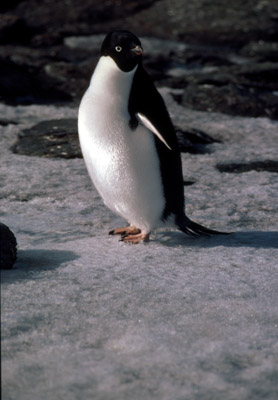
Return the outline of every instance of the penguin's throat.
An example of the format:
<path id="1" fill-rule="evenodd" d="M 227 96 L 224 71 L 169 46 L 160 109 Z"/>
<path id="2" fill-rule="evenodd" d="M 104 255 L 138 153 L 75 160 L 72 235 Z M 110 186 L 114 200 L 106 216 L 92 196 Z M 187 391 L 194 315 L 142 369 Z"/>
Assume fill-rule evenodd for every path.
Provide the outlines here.
<path id="1" fill-rule="evenodd" d="M 128 103 L 129 96 L 134 75 L 136 71 L 137 65 L 133 70 L 129 72 L 124 72 L 120 70 L 115 62 L 111 57 L 107 56 L 102 56 L 99 61 L 92 76 L 89 90 L 94 94 L 98 96 L 105 96 L 108 102 L 116 100 L 121 102 Z"/>

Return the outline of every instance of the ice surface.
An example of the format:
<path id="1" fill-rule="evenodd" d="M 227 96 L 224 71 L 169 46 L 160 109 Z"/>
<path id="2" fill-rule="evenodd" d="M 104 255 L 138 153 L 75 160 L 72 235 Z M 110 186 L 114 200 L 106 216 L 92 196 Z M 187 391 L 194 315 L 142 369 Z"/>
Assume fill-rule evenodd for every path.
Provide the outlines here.
<path id="1" fill-rule="evenodd" d="M 45 119 L 76 118 L 76 109 L 45 106 L 12 107 L 0 105 L 2 117 L 19 123 L 1 128 L 0 163 L 1 183 L 0 218 L 15 234 L 19 243 L 18 260 L 13 271 L 2 271 L 2 400 L 95 399 L 99 400 L 184 399 L 278 399 L 278 317 L 277 262 L 278 258 L 277 201 L 278 173 L 251 171 L 243 174 L 221 173 L 214 166 L 219 162 L 243 162 L 272 159 L 278 160 L 278 123 L 262 118 L 237 118 L 219 114 L 196 112 L 181 108 L 173 102 L 167 88 L 163 93 L 174 119 L 181 127 L 188 126 L 203 130 L 223 142 L 211 145 L 212 153 L 201 155 L 183 154 L 184 179 L 197 182 L 186 188 L 187 214 L 194 220 L 213 228 L 237 232 L 231 236 L 194 239 L 179 232 L 161 231 L 153 233 L 149 243 L 135 246 L 122 243 L 107 234 L 110 229 L 121 226 L 124 222 L 105 207 L 89 180 L 83 160 L 48 159 L 13 154 L 9 149 L 18 132 Z"/>

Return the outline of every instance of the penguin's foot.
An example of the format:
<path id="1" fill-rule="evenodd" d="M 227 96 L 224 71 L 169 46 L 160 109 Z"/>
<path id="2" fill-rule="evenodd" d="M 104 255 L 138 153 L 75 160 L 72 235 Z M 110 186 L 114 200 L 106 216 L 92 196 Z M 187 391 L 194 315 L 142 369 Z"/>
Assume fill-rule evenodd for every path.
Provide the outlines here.
<path id="1" fill-rule="evenodd" d="M 149 240 L 149 234 L 145 233 L 137 233 L 139 234 L 134 234 L 126 235 L 122 236 L 121 241 L 125 242 L 126 243 L 137 244 L 141 242 L 141 241 L 146 242 L 150 241 Z"/>
<path id="2" fill-rule="evenodd" d="M 119 235 L 123 236 L 130 235 L 136 235 L 141 233 L 141 230 L 137 228 L 133 225 L 131 225 L 127 227 L 118 228 L 110 231 L 109 234 L 110 235 Z"/>

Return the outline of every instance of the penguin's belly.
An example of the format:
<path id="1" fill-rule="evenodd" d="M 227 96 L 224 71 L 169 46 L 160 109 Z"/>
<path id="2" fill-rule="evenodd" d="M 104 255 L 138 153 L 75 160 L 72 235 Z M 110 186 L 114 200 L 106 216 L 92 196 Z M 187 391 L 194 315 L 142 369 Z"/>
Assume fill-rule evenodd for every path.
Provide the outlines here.
<path id="1" fill-rule="evenodd" d="M 96 188 L 107 206 L 129 222 L 145 232 L 147 232 L 163 224 L 161 218 L 165 205 L 159 161 L 153 135 L 146 127 L 139 125 L 135 130 L 131 130 L 128 124 L 129 114 L 112 106 L 107 108 L 105 113 L 110 119 L 103 118 L 103 107 L 101 111 L 95 103 L 90 109 L 90 113 L 86 112 L 86 104 L 80 106 L 79 119 L 79 133 L 82 152 L 90 176 Z"/>

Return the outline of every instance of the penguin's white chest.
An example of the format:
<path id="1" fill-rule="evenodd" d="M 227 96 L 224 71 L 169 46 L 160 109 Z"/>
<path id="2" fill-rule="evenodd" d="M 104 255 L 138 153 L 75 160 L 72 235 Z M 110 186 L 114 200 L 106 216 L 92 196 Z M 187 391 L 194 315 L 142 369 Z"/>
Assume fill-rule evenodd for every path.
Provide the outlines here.
<path id="1" fill-rule="evenodd" d="M 112 59 L 108 57 L 102 57 L 93 75 L 90 86 L 83 98 L 80 106 L 78 123 L 79 127 L 79 135 L 82 152 L 89 174 L 96 188 L 107 206 L 143 231 L 148 232 L 162 224 L 161 218 L 165 204 L 159 162 L 153 135 L 144 125 L 139 125 L 135 130 L 131 130 L 129 126 L 128 99 L 135 70 L 128 73 L 120 71 Z"/>

